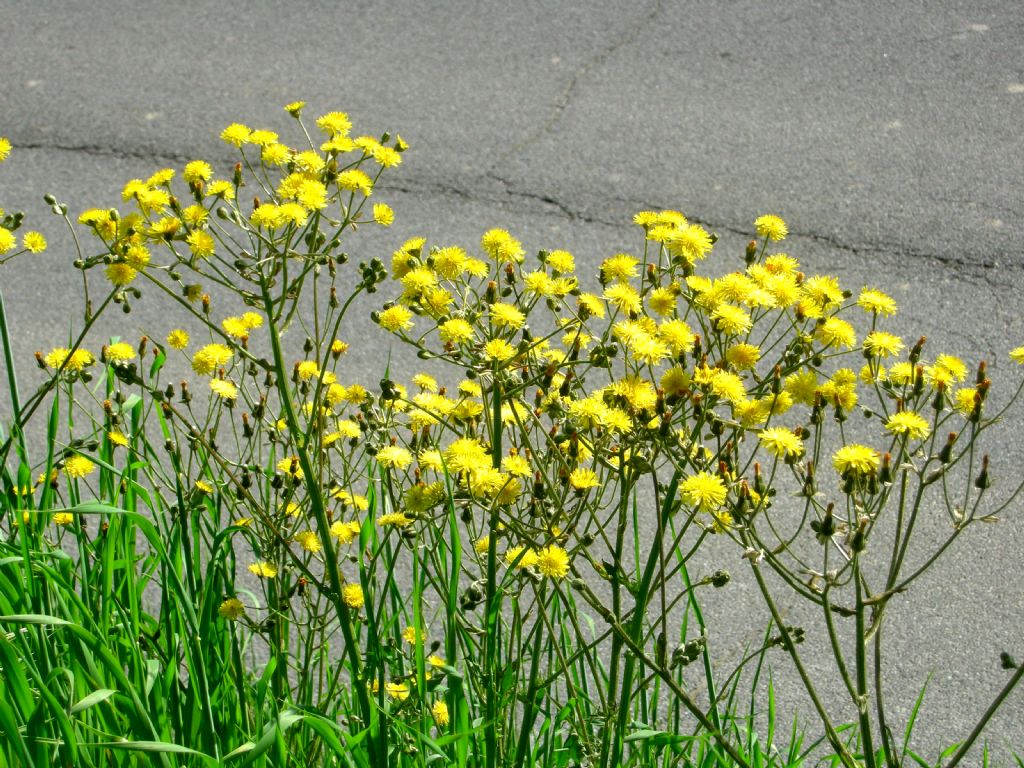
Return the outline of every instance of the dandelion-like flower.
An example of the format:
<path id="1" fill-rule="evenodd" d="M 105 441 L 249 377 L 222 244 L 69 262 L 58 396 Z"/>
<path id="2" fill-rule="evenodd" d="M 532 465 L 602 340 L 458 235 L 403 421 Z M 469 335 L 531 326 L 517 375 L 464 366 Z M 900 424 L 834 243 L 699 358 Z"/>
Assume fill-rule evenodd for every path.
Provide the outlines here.
<path id="1" fill-rule="evenodd" d="M 760 441 L 768 451 L 778 458 L 786 459 L 802 455 L 804 451 L 804 445 L 802 439 L 791 430 L 783 427 L 771 427 L 760 432 L 758 436 Z"/>
<path id="2" fill-rule="evenodd" d="M 232 597 L 224 600 L 218 608 L 218 614 L 222 617 L 230 621 L 237 621 L 245 612 L 244 604 L 237 598 Z"/>
<path id="3" fill-rule="evenodd" d="M 538 552 L 536 565 L 539 572 L 544 576 L 557 579 L 562 579 L 569 573 L 570 561 L 568 553 L 558 545 L 550 545 Z"/>
<path id="4" fill-rule="evenodd" d="M 849 474 L 860 476 L 867 476 L 872 474 L 879 468 L 880 454 L 874 449 L 864 445 L 851 443 L 840 448 L 833 456 L 833 465 L 839 474 L 845 476 Z"/>
<path id="5" fill-rule="evenodd" d="M 713 512 L 723 506 L 727 495 L 727 487 L 721 478 L 708 472 L 701 472 L 687 478 L 680 486 L 680 496 L 687 505 L 698 508 L 704 512 Z"/>
<path id="6" fill-rule="evenodd" d="M 250 564 L 248 567 L 249 571 L 260 578 L 270 579 L 275 578 L 278 574 L 278 568 L 274 565 L 265 561 L 261 561 Z"/>
<path id="7" fill-rule="evenodd" d="M 364 606 L 365 600 L 362 588 L 359 584 L 353 583 L 347 583 L 342 589 L 342 598 L 345 605 L 352 609 L 358 609 Z"/>
<path id="8" fill-rule="evenodd" d="M 888 431 L 895 435 L 905 435 L 911 439 L 918 440 L 927 437 L 930 433 L 931 429 L 927 420 L 916 412 L 907 410 L 895 413 L 889 418 L 885 426 Z"/>
<path id="9" fill-rule="evenodd" d="M 764 215 L 757 218 L 754 222 L 758 236 L 763 238 L 767 238 L 773 241 L 781 241 L 788 235 L 788 228 L 784 220 L 777 216 L 773 215 Z"/>
<path id="10" fill-rule="evenodd" d="M 69 478 L 76 479 L 84 478 L 90 474 L 95 470 L 96 466 L 91 460 L 83 456 L 78 455 L 74 455 L 67 458 L 64 465 L 64 472 Z"/>

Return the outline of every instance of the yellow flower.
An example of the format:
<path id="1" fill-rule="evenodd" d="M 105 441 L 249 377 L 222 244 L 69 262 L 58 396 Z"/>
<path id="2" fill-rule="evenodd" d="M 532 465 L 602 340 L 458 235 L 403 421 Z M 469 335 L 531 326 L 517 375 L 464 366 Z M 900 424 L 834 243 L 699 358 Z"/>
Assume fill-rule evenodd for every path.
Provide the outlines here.
<path id="1" fill-rule="evenodd" d="M 359 192 L 368 198 L 372 194 L 373 182 L 371 178 L 364 172 L 358 169 L 350 169 L 339 174 L 337 181 L 338 186 L 352 192 Z"/>
<path id="2" fill-rule="evenodd" d="M 570 567 L 570 559 L 567 551 L 556 545 L 549 545 L 538 552 L 536 565 L 539 572 L 544 576 L 552 578 L 561 579 L 568 575 Z"/>
<path id="3" fill-rule="evenodd" d="M 928 421 L 914 411 L 902 411 L 893 414 L 886 423 L 886 429 L 894 435 L 905 435 L 914 440 L 922 439 L 930 435 L 930 427 Z"/>
<path id="4" fill-rule="evenodd" d="M 194 354 L 192 362 L 192 368 L 197 374 L 204 375 L 212 374 L 216 369 L 227 364 L 232 358 L 232 350 L 224 345 L 214 343 L 203 347 Z"/>
<path id="5" fill-rule="evenodd" d="M 864 288 L 861 292 L 858 298 L 857 304 L 867 312 L 877 315 L 890 316 L 895 314 L 897 310 L 896 302 L 890 297 L 884 293 L 875 289 Z"/>
<path id="6" fill-rule="evenodd" d="M 706 472 L 701 472 L 686 479 L 680 486 L 680 497 L 689 506 L 696 507 L 705 512 L 713 512 L 723 506 L 727 495 L 727 489 L 725 483 L 719 476 Z"/>
<path id="7" fill-rule="evenodd" d="M 547 256 L 545 262 L 554 271 L 560 273 L 569 273 L 575 271 L 575 261 L 573 256 L 570 252 L 563 250 L 553 250 Z"/>
<path id="8" fill-rule="evenodd" d="M 196 160 L 185 165 L 183 173 L 183 177 L 185 181 L 191 184 L 196 184 L 208 181 L 212 178 L 213 170 L 209 164 L 200 160 Z"/>
<path id="9" fill-rule="evenodd" d="M 225 180 L 218 180 L 210 183 L 207 187 L 207 197 L 213 197 L 222 198 L 226 200 L 233 200 L 235 197 L 235 192 L 233 184 L 229 181 Z"/>
<path id="10" fill-rule="evenodd" d="M 815 337 L 826 346 L 844 346 L 851 349 L 856 344 L 856 336 L 853 327 L 847 322 L 834 316 L 827 319 L 815 328 Z"/>
<path id="11" fill-rule="evenodd" d="M 342 592 L 343 601 L 349 608 L 358 609 L 364 605 L 365 601 L 364 595 L 361 585 L 354 583 L 349 583 L 344 585 Z"/>
<path id="12" fill-rule="evenodd" d="M 582 467 L 578 467 L 570 473 L 569 480 L 570 485 L 575 489 L 580 491 L 600 486 L 600 481 L 595 471 L 591 469 Z"/>
<path id="13" fill-rule="evenodd" d="M 422 629 L 418 632 L 414 626 L 406 626 L 402 633 L 401 633 L 404 640 L 410 645 L 414 646 L 418 643 L 422 643 L 425 638 L 425 634 Z"/>
<path id="14" fill-rule="evenodd" d="M 376 455 L 377 462 L 383 466 L 389 468 L 403 469 L 409 465 L 412 460 L 412 456 L 409 451 L 398 446 L 386 446 L 378 451 Z"/>
<path id="15" fill-rule="evenodd" d="M 355 521 L 344 522 L 340 521 L 336 521 L 331 525 L 330 534 L 338 539 L 340 544 L 347 544 L 356 539 L 360 534 L 361 530 L 361 526 L 359 522 Z"/>
<path id="16" fill-rule="evenodd" d="M 189 335 L 184 329 L 174 329 L 166 336 L 166 343 L 171 347 L 175 349 L 182 350 L 187 347 L 189 340 Z"/>
<path id="17" fill-rule="evenodd" d="M 234 621 L 238 619 L 246 612 L 243 604 L 239 599 L 231 597 L 224 600 L 218 608 L 219 615 L 227 620 Z"/>
<path id="18" fill-rule="evenodd" d="M 410 330 L 413 326 L 412 318 L 412 314 L 406 307 L 399 305 L 395 305 L 380 312 L 378 316 L 378 323 L 386 330 L 393 333 Z"/>
<path id="19" fill-rule="evenodd" d="M 522 327 L 525 322 L 525 315 L 516 307 L 510 304 L 504 303 L 495 303 L 490 305 L 490 315 L 491 321 L 496 327 L 505 328 L 518 329 Z"/>
<path id="20" fill-rule="evenodd" d="M 285 145 L 274 141 L 263 146 L 261 152 L 261 158 L 262 162 L 268 165 L 279 166 L 283 165 L 287 162 L 291 155 L 291 150 Z"/>
<path id="21" fill-rule="evenodd" d="M 711 237 L 700 225 L 688 225 L 681 229 L 672 231 L 665 244 L 669 253 L 688 264 L 692 264 L 696 261 L 703 259 L 712 248 L 713 244 Z"/>
<path id="22" fill-rule="evenodd" d="M 92 461 L 85 457 L 76 454 L 67 458 L 64 464 L 64 472 L 70 478 L 74 479 L 83 478 L 89 475 L 95 470 L 96 466 Z"/>
<path id="23" fill-rule="evenodd" d="M 873 357 L 883 358 L 897 355 L 904 347 L 903 341 L 900 337 L 890 333 L 882 331 L 872 331 L 863 339 L 863 349 Z"/>
<path id="24" fill-rule="evenodd" d="M 116 446 L 127 447 L 129 443 L 128 438 L 122 433 L 119 431 L 113 430 L 108 432 L 107 436 L 109 441 Z"/>
<path id="25" fill-rule="evenodd" d="M 1012 350 L 1009 354 L 1011 360 L 1019 364 L 1024 364 L 1024 346 L 1020 346 Z"/>
<path id="26" fill-rule="evenodd" d="M 385 227 L 391 226 L 394 221 L 394 212 L 392 208 L 386 204 L 382 203 L 378 203 L 373 206 L 373 218 L 376 223 Z"/>
<path id="27" fill-rule="evenodd" d="M 677 303 L 678 291 L 670 287 L 660 287 L 655 289 L 648 294 L 648 301 L 650 309 L 659 315 L 665 316 L 671 314 L 675 309 Z"/>
<path id="28" fill-rule="evenodd" d="M 765 448 L 776 457 L 785 459 L 802 455 L 804 451 L 803 440 L 791 430 L 781 427 L 773 427 L 761 431 L 758 436 L 760 441 Z"/>
<path id="29" fill-rule="evenodd" d="M 70 525 L 74 520 L 73 514 L 68 512 L 58 512 L 53 514 L 52 521 L 55 525 L 62 526 Z"/>
<path id="30" fill-rule="evenodd" d="M 639 314 L 642 310 L 642 303 L 639 295 L 629 284 L 617 283 L 610 286 L 605 290 L 604 295 L 605 299 L 620 311 L 626 314 L 631 315 Z M 603 316 L 603 309 L 599 316 Z"/>
<path id="31" fill-rule="evenodd" d="M 486 254 L 499 263 L 521 263 L 524 259 L 524 251 L 521 243 L 510 235 L 505 229 L 491 229 L 484 234 L 481 239 L 481 248 Z"/>
<path id="32" fill-rule="evenodd" d="M 752 326 L 751 316 L 744 309 L 726 304 L 720 304 L 712 314 L 712 318 L 716 323 L 718 328 L 730 335 L 739 335 L 749 332 Z"/>
<path id="33" fill-rule="evenodd" d="M 407 684 L 400 682 L 389 682 L 384 685 L 385 692 L 387 695 L 399 701 L 405 701 L 409 696 L 410 690 Z"/>
<path id="34" fill-rule="evenodd" d="M 207 232 L 203 230 L 193 230 L 186 238 L 186 242 L 194 255 L 204 258 L 208 258 L 214 254 L 215 246 L 214 238 Z"/>
<path id="35" fill-rule="evenodd" d="M 298 532 L 294 537 L 295 541 L 306 551 L 314 553 L 318 552 L 322 549 L 322 544 L 317 534 L 310 530 Z"/>
<path id="36" fill-rule="evenodd" d="M 4 137 L 0 137 L 0 162 L 3 162 L 9 156 L 12 146 L 9 140 Z"/>
<path id="37" fill-rule="evenodd" d="M 317 127 L 325 133 L 333 137 L 339 135 L 343 136 L 348 134 L 352 126 L 352 124 L 348 114 L 342 111 L 333 111 L 317 118 L 316 123 Z M 289 107 L 285 107 L 288 111 L 292 111 Z"/>
<path id="38" fill-rule="evenodd" d="M 17 241 L 14 235 L 10 231 L 3 227 L 0 227 L 0 254 L 6 253 L 9 251 L 15 246 Z"/>
<path id="39" fill-rule="evenodd" d="M 116 365 L 117 364 L 128 362 L 136 357 L 135 349 L 129 344 L 124 342 L 116 342 L 104 348 L 104 354 L 106 361 Z"/>
<path id="40" fill-rule="evenodd" d="M 637 276 L 638 274 L 636 267 L 640 261 L 628 254 L 621 253 L 607 259 L 600 265 L 601 276 L 606 283 L 615 280 L 621 282 L 628 282 L 629 279 Z"/>
<path id="41" fill-rule="evenodd" d="M 760 348 L 754 345 L 742 343 L 731 346 L 726 352 L 726 360 L 735 368 L 739 370 L 746 370 L 755 368 L 761 354 Z"/>
<path id="42" fill-rule="evenodd" d="M 880 458 L 879 453 L 870 447 L 859 444 L 848 444 L 837 450 L 833 456 L 833 464 L 836 470 L 843 476 L 848 474 L 864 476 L 873 474 L 878 469 Z"/>
<path id="43" fill-rule="evenodd" d="M 493 339 L 485 344 L 484 351 L 487 358 L 499 362 L 503 362 L 508 360 L 516 355 L 516 348 L 503 339 Z"/>
<path id="44" fill-rule="evenodd" d="M 266 561 L 254 562 L 248 566 L 248 570 L 255 575 L 261 578 L 271 579 L 276 577 L 278 573 L 278 570 L 276 566 Z"/>
<path id="45" fill-rule="evenodd" d="M 441 340 L 453 344 L 463 344 L 467 343 L 473 339 L 473 327 L 465 320 L 461 318 L 453 318 L 440 325 L 438 330 Z"/>
<path id="46" fill-rule="evenodd" d="M 221 132 L 221 139 L 228 143 L 240 148 L 241 145 L 248 142 L 252 131 L 247 127 L 238 123 L 232 123 Z"/>
<path id="47" fill-rule="evenodd" d="M 775 241 L 781 241 L 788 235 L 788 228 L 784 221 L 780 217 L 773 215 L 764 215 L 756 219 L 754 223 L 759 237 L 765 237 Z"/>
<path id="48" fill-rule="evenodd" d="M 448 726 L 450 719 L 448 707 L 445 701 L 441 700 L 437 700 L 431 707 L 431 712 L 434 720 L 438 727 L 442 728 Z"/>
<path id="49" fill-rule="evenodd" d="M 305 208 L 309 210 L 321 210 L 327 206 L 327 188 L 321 182 L 314 180 L 305 180 L 299 185 L 296 196 L 298 203 Z"/>
<path id="50" fill-rule="evenodd" d="M 137 270 L 125 263 L 115 263 L 107 266 L 105 270 L 105 275 L 112 285 L 120 287 L 130 284 L 137 277 Z"/>
<path id="51" fill-rule="evenodd" d="M 44 236 L 40 233 L 36 231 L 29 231 L 24 236 L 23 241 L 23 245 L 25 249 L 33 253 L 40 253 L 46 250 L 47 246 L 47 242 Z"/>
<path id="52" fill-rule="evenodd" d="M 227 380 L 214 378 L 210 380 L 209 385 L 214 394 L 225 400 L 233 400 L 237 399 L 238 392 L 237 388 L 233 382 Z"/>

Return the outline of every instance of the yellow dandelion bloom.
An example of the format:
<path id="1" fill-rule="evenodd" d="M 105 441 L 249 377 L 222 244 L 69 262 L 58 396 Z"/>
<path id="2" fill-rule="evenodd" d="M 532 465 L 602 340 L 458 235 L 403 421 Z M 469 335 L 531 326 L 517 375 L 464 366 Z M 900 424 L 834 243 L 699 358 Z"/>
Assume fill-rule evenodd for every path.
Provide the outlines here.
<path id="1" fill-rule="evenodd" d="M 601 276 L 605 282 L 610 282 L 614 280 L 621 282 L 627 282 L 632 278 L 638 276 L 637 265 L 641 262 L 630 254 L 620 253 L 605 260 L 600 267 Z"/>
<path id="2" fill-rule="evenodd" d="M 351 169 L 340 174 L 337 180 L 338 187 L 353 192 L 358 192 L 368 197 L 372 194 L 373 182 L 371 178 L 364 172 L 358 169 Z"/>
<path id="3" fill-rule="evenodd" d="M 237 400 L 238 392 L 236 385 L 231 381 L 220 379 L 211 379 L 209 383 L 211 391 L 223 400 Z"/>
<path id="4" fill-rule="evenodd" d="M 872 474 L 879 468 L 880 454 L 872 448 L 859 444 L 848 444 L 837 450 L 833 456 L 833 465 L 840 475 L 845 476 L 849 474 L 864 476 Z"/>
<path id="5" fill-rule="evenodd" d="M 758 236 L 763 238 L 767 238 L 773 241 L 779 241 L 784 240 L 788 233 L 788 229 L 784 220 L 777 216 L 773 215 L 764 215 L 757 218 L 754 222 Z"/>
<path id="6" fill-rule="evenodd" d="M 373 206 L 373 220 L 379 225 L 385 227 L 391 226 L 394 221 L 394 211 L 389 205 L 382 203 L 378 203 Z"/>
<path id="7" fill-rule="evenodd" d="M 864 349 L 871 357 L 880 358 L 892 357 L 900 353 L 904 346 L 903 340 L 899 336 L 883 331 L 871 331 L 864 339 L 862 345 Z"/>
<path id="8" fill-rule="evenodd" d="M 251 564 L 248 566 L 248 570 L 255 575 L 261 578 L 271 579 L 276 577 L 278 574 L 278 568 L 274 565 L 265 561 L 260 561 Z"/>
<path id="9" fill-rule="evenodd" d="M 537 552 L 536 566 L 541 575 L 551 578 L 560 579 L 564 578 L 568 575 L 570 568 L 570 559 L 567 551 L 556 545 L 550 545 Z"/>
<path id="10" fill-rule="evenodd" d="M 174 329 L 166 336 L 166 343 L 171 347 L 178 350 L 182 350 L 186 348 L 189 342 L 189 335 L 184 329 Z"/>
<path id="11" fill-rule="evenodd" d="M 473 338 L 473 327 L 465 320 L 461 318 L 454 318 L 441 324 L 438 329 L 441 340 L 453 344 L 464 344 L 470 342 Z"/>
<path id="12" fill-rule="evenodd" d="M 623 283 L 618 283 L 607 287 L 604 293 L 604 297 L 609 303 L 620 311 L 626 314 L 631 315 L 639 314 L 642 310 L 642 305 L 640 297 L 636 290 L 627 284 Z"/>
<path id="13" fill-rule="evenodd" d="M 23 247 L 31 253 L 40 253 L 46 250 L 47 246 L 47 242 L 45 236 L 36 231 L 28 231 L 23 238 Z"/>
<path id="14" fill-rule="evenodd" d="M 243 604 L 238 598 L 227 598 L 222 602 L 218 608 L 218 614 L 222 617 L 228 620 L 233 621 L 237 620 L 246 612 Z"/>
<path id="15" fill-rule="evenodd" d="M 713 247 L 713 241 L 708 232 L 698 225 L 688 225 L 671 233 L 665 244 L 668 252 L 678 259 L 691 264 L 706 257 Z"/>
<path id="16" fill-rule="evenodd" d="M 856 344 L 856 336 L 853 326 L 849 323 L 833 315 L 815 328 L 815 337 L 827 347 L 833 346 L 851 348 Z"/>
<path id="17" fill-rule="evenodd" d="M 96 464 L 86 457 L 77 454 L 66 458 L 64 465 L 64 472 L 69 478 L 76 479 L 84 478 L 96 470 Z"/>
<path id="18" fill-rule="evenodd" d="M 407 450 L 398 446 L 386 446 L 378 451 L 376 455 L 376 459 L 378 463 L 387 468 L 404 469 L 412 462 L 412 454 Z"/>
<path id="19" fill-rule="evenodd" d="M 877 315 L 888 316 L 894 315 L 897 310 L 897 304 L 891 297 L 884 293 L 875 289 L 868 288 L 864 288 L 858 297 L 857 304 L 859 306 L 867 312 Z"/>
<path id="20" fill-rule="evenodd" d="M 213 169 L 209 164 L 200 160 L 187 163 L 184 168 L 183 177 L 187 183 L 193 184 L 202 183 L 210 180 L 213 175 Z"/>
<path id="21" fill-rule="evenodd" d="M 491 229 L 484 234 L 481 239 L 481 249 L 494 260 L 499 263 L 521 263 L 524 259 L 525 253 L 520 242 L 511 236 L 505 229 Z"/>
<path id="22" fill-rule="evenodd" d="M 202 375 L 210 375 L 218 368 L 227 364 L 231 359 L 233 354 L 230 348 L 224 345 L 215 343 L 204 346 L 193 355 L 192 366 L 195 373 Z"/>
<path id="23" fill-rule="evenodd" d="M 804 445 L 801 437 L 789 429 L 782 427 L 772 427 L 761 431 L 758 435 L 761 444 L 773 455 L 779 458 L 785 459 L 802 455 L 804 451 Z"/>
<path id="24" fill-rule="evenodd" d="M 727 488 L 724 482 L 719 476 L 706 472 L 701 472 L 687 478 L 680 486 L 680 497 L 689 506 L 696 507 L 705 512 L 712 512 L 724 506 L 727 494 Z"/>
<path id="25" fill-rule="evenodd" d="M 232 123 L 223 130 L 221 134 L 221 139 L 234 146 L 240 148 L 243 144 L 248 142 L 252 131 L 247 126 L 237 123 Z"/>
<path id="26" fill-rule="evenodd" d="M 412 314 L 406 307 L 399 305 L 395 305 L 380 312 L 378 316 L 378 323 L 386 330 L 393 333 L 410 330 L 413 326 L 412 318 Z"/>
<path id="27" fill-rule="evenodd" d="M 306 530 L 295 534 L 294 539 L 304 550 L 313 553 L 319 552 L 322 548 L 322 544 L 318 535 L 314 532 L 310 530 Z"/>
<path id="28" fill-rule="evenodd" d="M 500 328 L 520 329 L 525 322 L 525 315 L 516 307 L 510 304 L 504 303 L 495 303 L 490 305 L 490 314 L 491 322 L 496 326 Z"/>
<path id="29" fill-rule="evenodd" d="M 58 512 L 53 514 L 51 519 L 54 524 L 60 526 L 67 526 L 73 523 L 74 517 L 72 513 L 66 512 Z"/>
<path id="30" fill-rule="evenodd" d="M 431 707 L 431 713 L 434 720 L 438 727 L 443 728 L 449 725 L 450 719 L 449 709 L 445 701 L 441 700 L 437 700 Z"/>
<path id="31" fill-rule="evenodd" d="M 125 363 L 130 361 L 136 357 L 136 351 L 130 344 L 123 342 L 118 342 L 106 346 L 104 350 L 104 355 L 107 362 L 116 365 Z"/>
<path id="32" fill-rule="evenodd" d="M 926 419 L 914 411 L 902 411 L 893 414 L 888 420 L 885 427 L 889 432 L 895 435 L 905 435 L 914 441 L 926 438 L 931 432 L 930 425 Z"/>
<path id="33" fill-rule="evenodd" d="M 342 595 L 345 605 L 352 609 L 358 609 L 364 606 L 365 600 L 362 588 L 359 584 L 353 583 L 344 584 L 342 591 Z"/>
<path id="34" fill-rule="evenodd" d="M 750 331 L 752 324 L 751 316 L 741 308 L 726 304 L 720 304 L 712 314 L 712 319 L 720 330 L 730 335 L 741 335 Z"/>
<path id="35" fill-rule="evenodd" d="M 213 237 L 207 232 L 203 230 L 193 230 L 186 238 L 186 242 L 193 254 L 202 258 L 207 258 L 213 255 L 215 250 L 215 242 Z"/>

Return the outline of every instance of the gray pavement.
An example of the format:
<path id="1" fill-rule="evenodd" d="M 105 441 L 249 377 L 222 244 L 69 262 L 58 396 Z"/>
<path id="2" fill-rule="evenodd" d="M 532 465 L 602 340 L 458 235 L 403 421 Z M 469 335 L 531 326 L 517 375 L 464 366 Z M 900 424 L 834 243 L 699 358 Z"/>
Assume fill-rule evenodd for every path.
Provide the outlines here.
<path id="1" fill-rule="evenodd" d="M 55 246 L 47 254 L 4 267 L 0 282 L 15 331 L 19 365 L 31 376 L 33 350 L 50 348 L 72 325 L 79 286 L 69 267 L 73 252 L 40 198 L 51 190 L 75 210 L 116 204 L 124 180 L 200 157 L 225 165 L 234 160 L 215 136 L 231 121 L 285 130 L 284 103 L 302 98 L 315 110 L 345 109 L 361 132 L 398 131 L 413 147 L 378 195 L 398 212 L 393 229 L 362 240 L 360 256 L 388 255 L 404 238 L 421 233 L 440 243 L 473 246 L 486 228 L 506 226 L 531 249 L 567 247 L 584 268 L 639 243 L 630 216 L 644 207 L 676 207 L 722 235 L 721 253 L 740 253 L 758 214 L 782 214 L 793 233 L 786 247 L 812 271 L 835 272 L 850 289 L 871 283 L 890 290 L 902 306 L 897 329 L 931 337 L 930 349 L 990 360 L 1003 398 L 1023 373 L 1005 362 L 1008 349 L 1024 343 L 1021 292 L 1024 287 L 1024 13 L 1017 2 L 843 3 L 815 2 L 460 3 L 395 1 L 388 3 L 0 2 L 0 50 L 3 54 L 0 130 L 16 151 L 0 168 L 0 206 L 26 210 Z M 898 652 L 886 694 L 898 714 L 933 673 L 916 743 L 927 757 L 960 737 L 1006 678 L 997 659 L 1003 649 L 1023 659 L 1024 526 L 1018 505 L 1001 525 L 974 532 L 894 613 L 917 622 L 887 631 Z M 764 628 L 749 581 L 738 582 L 711 610 L 723 644 L 753 641 Z M 987 733 L 995 749 L 1024 751 L 1024 691 L 1017 691 Z M 1019 410 L 1000 431 L 995 474 L 1007 484 L 1019 478 L 1024 451 Z M 798 703 L 798 681 L 780 658 L 775 671 L 780 698 Z M 159 302 L 141 302 L 131 322 L 141 328 L 163 319 Z M 378 358 L 368 351 L 352 359 L 373 377 Z M 721 549 L 734 574 L 743 571 L 734 551 Z M 812 658 L 814 674 L 827 676 L 826 658 Z M 363 318 L 348 335 L 375 332 Z M 837 707 L 841 691 L 825 686 Z"/>

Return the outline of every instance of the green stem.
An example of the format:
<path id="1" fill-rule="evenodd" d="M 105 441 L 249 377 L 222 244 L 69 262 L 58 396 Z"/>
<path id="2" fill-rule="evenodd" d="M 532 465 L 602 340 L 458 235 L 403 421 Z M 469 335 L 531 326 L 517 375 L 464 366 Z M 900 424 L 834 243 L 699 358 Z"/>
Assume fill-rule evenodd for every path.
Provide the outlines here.
<path id="1" fill-rule="evenodd" d="M 288 374 L 273 313 L 273 302 L 266 279 L 261 277 L 260 285 L 274 361 L 276 385 L 290 433 L 299 437 L 294 445 L 304 477 L 308 479 L 306 486 L 312 510 L 318 525 L 324 550 L 324 558 L 329 584 L 329 598 L 338 613 L 352 675 L 352 681 L 365 725 L 370 728 L 369 750 L 371 765 L 387 766 L 387 730 L 380 727 L 371 706 L 362 672 L 362 661 L 352 633 L 350 610 L 342 597 L 342 581 L 335 548 L 329 535 L 330 523 L 325 507 L 321 487 L 313 480 L 316 476 L 306 445 L 288 385 Z"/>
<path id="2" fill-rule="evenodd" d="M 865 626 L 864 616 L 865 610 L 859 555 L 855 555 L 853 564 L 856 595 L 855 629 L 856 651 L 856 676 L 858 719 L 866 768 L 876 768 L 869 709 L 869 699 L 867 689 L 867 670 Z"/>

